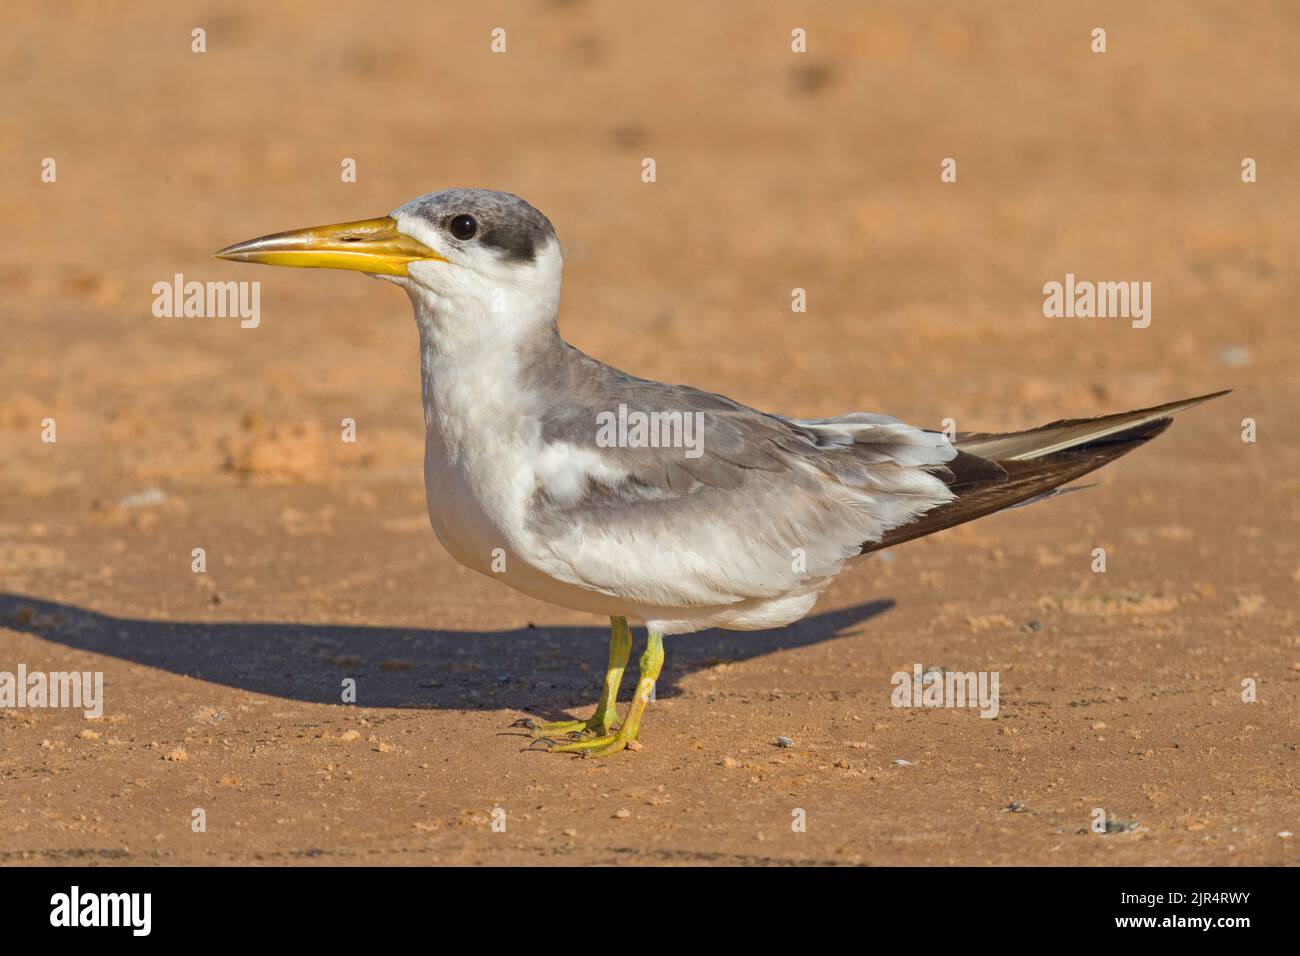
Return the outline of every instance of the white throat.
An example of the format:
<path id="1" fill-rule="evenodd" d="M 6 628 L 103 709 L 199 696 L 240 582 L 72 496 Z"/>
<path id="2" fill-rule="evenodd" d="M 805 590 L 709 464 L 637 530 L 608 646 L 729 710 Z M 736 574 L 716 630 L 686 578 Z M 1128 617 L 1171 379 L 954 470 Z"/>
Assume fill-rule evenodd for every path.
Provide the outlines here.
<path id="1" fill-rule="evenodd" d="M 530 399 L 520 383 L 522 363 L 561 343 L 556 327 L 562 265 L 558 243 L 554 243 L 533 264 L 504 267 L 490 272 L 449 263 L 429 263 L 423 268 L 443 270 L 430 280 L 402 282 L 411 301 L 420 338 L 422 395 L 427 436 L 426 452 L 453 461 L 491 441 L 493 434 L 523 438 L 517 432 L 534 420 Z"/>

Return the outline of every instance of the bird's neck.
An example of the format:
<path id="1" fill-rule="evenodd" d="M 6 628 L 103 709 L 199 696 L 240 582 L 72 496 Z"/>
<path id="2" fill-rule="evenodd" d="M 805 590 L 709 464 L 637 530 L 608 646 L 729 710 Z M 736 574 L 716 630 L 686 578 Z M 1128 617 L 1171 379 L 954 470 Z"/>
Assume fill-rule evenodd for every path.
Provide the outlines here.
<path id="1" fill-rule="evenodd" d="M 464 310 L 449 315 L 447 302 L 412 296 L 420 338 L 422 395 L 429 453 L 454 460 L 494 442 L 522 441 L 539 414 L 537 393 L 527 385 L 536 370 L 567 351 L 551 316 L 521 315 L 504 319 L 501 314 L 468 315 Z"/>

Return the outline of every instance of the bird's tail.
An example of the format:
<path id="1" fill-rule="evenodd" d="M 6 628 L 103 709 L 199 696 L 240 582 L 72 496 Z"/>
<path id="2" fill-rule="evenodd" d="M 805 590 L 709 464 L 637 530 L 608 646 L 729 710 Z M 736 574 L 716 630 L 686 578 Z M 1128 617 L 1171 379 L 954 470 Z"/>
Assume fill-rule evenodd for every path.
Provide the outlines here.
<path id="1" fill-rule="evenodd" d="M 1230 392 L 1226 390 L 1158 406 L 1088 419 L 1062 420 L 1021 432 L 1000 434 L 963 433 L 956 436 L 957 456 L 947 464 L 953 475 L 948 485 L 957 497 L 925 514 L 915 522 L 890 530 L 879 542 L 866 542 L 861 553 L 879 550 L 1015 506 L 1054 495 L 1064 485 L 1120 457 L 1164 431 L 1171 422 L 1171 415 Z"/>

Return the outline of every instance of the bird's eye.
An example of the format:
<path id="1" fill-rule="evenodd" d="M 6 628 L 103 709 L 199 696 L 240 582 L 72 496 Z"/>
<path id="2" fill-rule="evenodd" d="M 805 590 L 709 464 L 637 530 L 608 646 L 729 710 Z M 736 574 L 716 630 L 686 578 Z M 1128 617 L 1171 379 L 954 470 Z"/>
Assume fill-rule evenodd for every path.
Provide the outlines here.
<path id="1" fill-rule="evenodd" d="M 452 219 L 450 225 L 450 231 L 453 236 L 460 240 L 467 240 L 473 238 L 477 230 L 477 222 L 472 216 L 465 214 L 461 214 Z"/>

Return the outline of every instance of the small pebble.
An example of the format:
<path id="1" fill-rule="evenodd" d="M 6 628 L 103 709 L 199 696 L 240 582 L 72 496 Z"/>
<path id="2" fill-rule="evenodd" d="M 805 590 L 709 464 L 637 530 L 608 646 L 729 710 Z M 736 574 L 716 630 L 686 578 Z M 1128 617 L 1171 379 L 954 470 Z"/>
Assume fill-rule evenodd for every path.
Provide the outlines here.
<path id="1" fill-rule="evenodd" d="M 631 817 L 631 811 L 625 808 L 621 808 L 614 813 L 614 817 L 620 819 L 625 819 Z"/>
<path id="2" fill-rule="evenodd" d="M 905 759 L 900 758 L 893 761 L 896 765 L 905 766 L 909 766 L 913 765 L 911 762 Z"/>
<path id="3" fill-rule="evenodd" d="M 1113 819 L 1108 819 L 1105 824 L 1105 830 L 1106 834 L 1115 833 L 1131 832 L 1139 829 L 1140 823 L 1133 821 L 1125 821 Z"/>
<path id="4" fill-rule="evenodd" d="M 794 745 L 794 741 L 790 738 L 783 736 L 778 736 L 776 739 L 776 746 L 783 748 L 789 748 Z"/>

